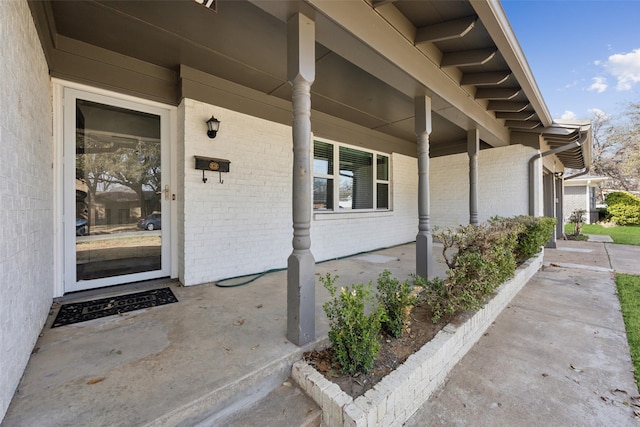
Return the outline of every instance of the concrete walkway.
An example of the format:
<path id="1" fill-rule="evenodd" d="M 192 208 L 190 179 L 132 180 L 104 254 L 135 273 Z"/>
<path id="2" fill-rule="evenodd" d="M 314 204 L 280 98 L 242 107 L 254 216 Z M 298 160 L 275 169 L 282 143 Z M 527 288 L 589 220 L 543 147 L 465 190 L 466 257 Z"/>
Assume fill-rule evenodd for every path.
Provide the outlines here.
<path id="1" fill-rule="evenodd" d="M 609 256 L 612 268 L 618 273 L 640 275 L 640 246 L 621 245 L 611 244 L 606 244 L 606 249 Z"/>
<path id="2" fill-rule="evenodd" d="M 640 424 L 633 411 L 640 411 L 638 393 L 611 266 L 635 274 L 640 274 L 639 248 L 602 243 L 559 241 L 558 248 L 545 250 L 546 265 L 516 297 L 485 335 L 452 371 L 444 387 L 435 395 L 407 422 L 406 426 L 636 426 Z"/>

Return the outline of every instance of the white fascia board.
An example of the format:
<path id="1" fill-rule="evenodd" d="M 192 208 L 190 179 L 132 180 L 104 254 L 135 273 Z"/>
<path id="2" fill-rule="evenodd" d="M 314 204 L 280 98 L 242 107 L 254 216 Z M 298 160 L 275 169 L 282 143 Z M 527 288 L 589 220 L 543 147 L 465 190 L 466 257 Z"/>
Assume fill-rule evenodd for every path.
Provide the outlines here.
<path id="1" fill-rule="evenodd" d="M 566 180 L 564 182 L 566 186 L 581 186 L 594 187 L 605 181 L 606 181 L 610 178 L 604 177 L 584 176 L 584 177 Z"/>

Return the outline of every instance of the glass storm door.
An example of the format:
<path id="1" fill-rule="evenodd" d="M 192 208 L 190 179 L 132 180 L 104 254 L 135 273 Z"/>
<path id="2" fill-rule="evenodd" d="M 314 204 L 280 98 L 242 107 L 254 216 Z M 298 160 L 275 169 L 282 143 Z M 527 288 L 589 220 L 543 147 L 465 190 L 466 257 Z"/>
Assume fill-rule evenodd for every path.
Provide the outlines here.
<path id="1" fill-rule="evenodd" d="M 169 180 L 164 166 L 169 136 L 168 128 L 169 110 L 66 88 L 64 99 L 64 220 L 65 246 L 65 292 L 75 291 L 150 279 L 169 275 Z"/>

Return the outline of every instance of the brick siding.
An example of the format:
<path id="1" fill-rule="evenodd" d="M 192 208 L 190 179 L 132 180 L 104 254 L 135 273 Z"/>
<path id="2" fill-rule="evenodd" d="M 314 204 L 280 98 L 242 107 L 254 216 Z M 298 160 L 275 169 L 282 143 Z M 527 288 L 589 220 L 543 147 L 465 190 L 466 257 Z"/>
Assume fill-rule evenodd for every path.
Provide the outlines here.
<path id="1" fill-rule="evenodd" d="M 0 299 L 0 419 L 4 416 L 49 311 L 53 295 L 53 182 L 52 165 L 53 160 L 51 106 L 51 86 L 46 62 L 26 1 L 0 1 L 0 89 L 0 201 L 0 281 L 2 288 Z"/>

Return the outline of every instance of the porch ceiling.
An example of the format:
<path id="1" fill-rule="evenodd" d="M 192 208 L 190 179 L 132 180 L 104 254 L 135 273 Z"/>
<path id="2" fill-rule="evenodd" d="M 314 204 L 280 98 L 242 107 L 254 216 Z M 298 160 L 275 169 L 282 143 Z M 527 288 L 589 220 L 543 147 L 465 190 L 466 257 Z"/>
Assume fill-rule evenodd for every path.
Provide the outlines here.
<path id="1" fill-rule="evenodd" d="M 270 1 L 218 0 L 217 13 L 192 0 L 144 1 L 79 1 L 55 0 L 43 5 L 47 12 L 54 49 L 62 50 L 68 40 L 78 41 L 147 62 L 177 72 L 181 64 L 242 85 L 289 102 L 291 93 L 286 74 L 286 21 L 293 13 L 302 12 L 316 20 L 316 79 L 312 87 L 313 109 L 407 141 L 415 141 L 414 122 L 414 96 L 432 96 L 433 113 L 432 156 L 466 152 L 467 129 L 479 128 L 483 147 L 508 145 L 511 130 L 541 132 L 551 124 L 551 119 L 501 8 L 492 4 L 465 0 L 435 1 L 380 0 L 368 1 Z M 56 75 L 56 63 L 54 59 L 51 74 Z"/>

